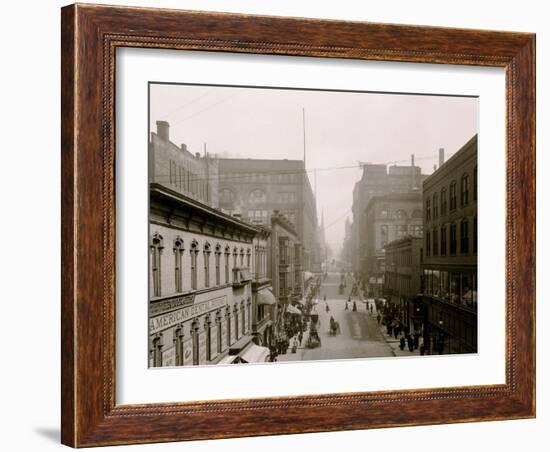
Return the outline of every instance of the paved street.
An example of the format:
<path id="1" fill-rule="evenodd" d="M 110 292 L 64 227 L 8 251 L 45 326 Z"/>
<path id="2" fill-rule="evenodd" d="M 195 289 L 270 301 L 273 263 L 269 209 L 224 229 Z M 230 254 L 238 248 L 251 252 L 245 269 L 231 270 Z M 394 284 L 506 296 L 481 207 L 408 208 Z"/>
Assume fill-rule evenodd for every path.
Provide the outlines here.
<path id="1" fill-rule="evenodd" d="M 305 338 L 296 354 L 289 353 L 278 356 L 278 361 L 295 361 L 375 357 L 394 356 L 392 349 L 385 340 L 377 324 L 376 317 L 368 314 L 365 303 L 362 303 L 356 296 L 357 312 L 352 312 L 352 303 L 349 303 L 349 310 L 345 311 L 345 304 L 352 286 L 351 278 L 348 282 L 343 295 L 338 294 L 338 289 L 340 278 L 339 274 L 333 273 L 322 284 L 319 303 L 317 306 L 320 322 L 319 334 L 322 342 L 321 347 L 310 349 L 304 348 Z M 335 336 L 329 336 L 329 325 L 331 316 L 340 323 L 341 333 Z M 330 312 L 326 312 L 326 306 L 323 299 L 326 295 Z"/>

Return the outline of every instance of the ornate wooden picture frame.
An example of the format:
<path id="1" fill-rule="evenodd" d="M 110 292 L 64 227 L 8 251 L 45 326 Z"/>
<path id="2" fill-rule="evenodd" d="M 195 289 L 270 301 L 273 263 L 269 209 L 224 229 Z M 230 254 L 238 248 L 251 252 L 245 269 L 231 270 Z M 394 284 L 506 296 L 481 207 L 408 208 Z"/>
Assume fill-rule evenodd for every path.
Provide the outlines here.
<path id="1" fill-rule="evenodd" d="M 535 38 L 534 34 L 382 24 L 85 5 L 74 5 L 62 8 L 62 383 L 62 443 L 75 447 L 205 439 L 479 421 L 535 417 Z M 499 385 L 313 395 L 199 402 L 175 401 L 171 403 L 139 405 L 116 405 L 115 400 L 115 82 L 116 48 L 134 47 L 352 59 L 500 67 L 506 70 L 506 382 Z"/>

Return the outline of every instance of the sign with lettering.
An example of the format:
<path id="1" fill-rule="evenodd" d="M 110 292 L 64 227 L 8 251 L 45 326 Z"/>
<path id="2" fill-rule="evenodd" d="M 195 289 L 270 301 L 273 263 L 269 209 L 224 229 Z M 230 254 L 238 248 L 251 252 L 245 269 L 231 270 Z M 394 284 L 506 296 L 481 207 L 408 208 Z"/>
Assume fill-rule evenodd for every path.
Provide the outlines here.
<path id="1" fill-rule="evenodd" d="M 176 358 L 175 347 L 171 347 L 171 348 L 163 350 L 162 353 L 162 365 L 163 367 L 168 366 L 175 366 L 176 363 L 175 356 Z"/>
<path id="2" fill-rule="evenodd" d="M 183 364 L 186 365 L 192 365 L 193 363 L 193 343 L 192 338 L 187 338 L 183 343 Z"/>
<path id="3" fill-rule="evenodd" d="M 150 302 L 149 307 L 149 315 L 153 316 L 164 312 L 173 310 L 179 307 L 193 303 L 194 298 L 195 294 L 184 295 L 176 296 L 171 298 L 158 301 L 154 301 Z"/>
<path id="4" fill-rule="evenodd" d="M 180 323 L 205 313 L 225 306 L 226 302 L 226 295 L 205 301 L 180 309 L 154 317 L 150 318 L 149 323 L 149 334 L 154 334 L 176 325 Z"/>

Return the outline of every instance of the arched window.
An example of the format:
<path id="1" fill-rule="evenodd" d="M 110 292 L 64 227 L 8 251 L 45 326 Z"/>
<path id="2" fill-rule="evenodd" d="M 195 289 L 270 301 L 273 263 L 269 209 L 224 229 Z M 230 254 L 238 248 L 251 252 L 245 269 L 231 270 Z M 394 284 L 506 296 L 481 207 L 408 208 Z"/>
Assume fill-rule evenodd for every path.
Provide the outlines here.
<path id="1" fill-rule="evenodd" d="M 451 223 L 450 228 L 450 255 L 456 255 L 457 249 L 457 228 L 455 223 Z"/>
<path id="2" fill-rule="evenodd" d="M 183 291 L 183 275 L 182 258 L 184 251 L 184 245 L 183 240 L 178 235 L 174 241 L 173 249 L 175 261 L 175 290 L 178 294 Z"/>
<path id="3" fill-rule="evenodd" d="M 441 216 L 442 216 L 446 215 L 447 211 L 447 192 L 446 188 L 442 188 L 440 196 L 440 207 L 441 205 L 440 212 Z"/>
<path id="4" fill-rule="evenodd" d="M 456 210 L 457 205 L 456 204 L 456 195 L 457 197 L 456 190 L 456 181 L 452 181 L 450 185 L 449 192 L 449 197 L 450 211 L 452 211 Z"/>
<path id="5" fill-rule="evenodd" d="M 438 241 L 439 235 L 437 229 L 435 229 L 434 228 L 432 237 L 433 243 L 433 256 L 437 256 L 439 253 L 439 239 Z"/>
<path id="6" fill-rule="evenodd" d="M 211 247 L 209 243 L 205 241 L 203 253 L 204 263 L 204 284 L 205 288 L 210 287 L 210 261 Z"/>
<path id="7" fill-rule="evenodd" d="M 152 341 L 152 358 L 153 364 L 152 362 L 153 367 L 162 367 L 162 350 L 164 345 L 163 340 L 163 333 L 157 333 Z"/>
<path id="8" fill-rule="evenodd" d="M 175 330 L 173 342 L 174 342 L 175 352 L 175 365 L 180 366 L 184 365 L 184 350 L 183 346 L 184 336 L 184 329 L 182 324 L 179 324 Z"/>
<path id="9" fill-rule="evenodd" d="M 220 201 L 224 203 L 232 203 L 234 199 L 234 196 L 232 191 L 228 189 L 222 189 L 220 192 Z"/>
<path id="10" fill-rule="evenodd" d="M 251 248 L 247 249 L 246 254 L 247 265 L 246 265 L 249 270 L 251 270 Z"/>
<path id="11" fill-rule="evenodd" d="M 163 248 L 163 238 L 160 234 L 156 233 L 152 236 L 150 244 L 151 256 L 151 266 L 153 285 L 153 296 L 157 297 L 161 296 L 161 256 Z"/>
<path id="12" fill-rule="evenodd" d="M 427 256 L 431 256 L 431 235 L 430 231 L 427 231 L 426 234 L 426 246 L 425 255 Z"/>
<path id="13" fill-rule="evenodd" d="M 193 365 L 198 365 L 199 363 L 200 348 L 199 339 L 199 324 L 196 318 L 191 325 L 192 345 Z"/>
<path id="14" fill-rule="evenodd" d="M 210 316 L 208 313 L 205 317 L 204 326 L 206 337 L 206 360 L 210 362 L 212 358 L 211 347 L 212 338 L 211 333 L 211 321 Z"/>
<path id="15" fill-rule="evenodd" d="M 243 267 L 244 267 L 244 248 L 241 248 L 240 251 L 240 266 Z"/>
<path id="16" fill-rule="evenodd" d="M 190 274 L 191 282 L 191 289 L 196 291 L 197 287 L 197 257 L 199 250 L 198 248 L 199 246 L 198 242 L 195 239 L 191 244 L 190 250 L 191 264 L 191 270 Z"/>
<path id="17" fill-rule="evenodd" d="M 442 256 L 446 256 L 447 252 L 447 241 L 446 226 L 442 226 L 440 230 L 440 255 Z"/>
<path id="18" fill-rule="evenodd" d="M 417 209 L 412 212 L 411 217 L 414 219 L 418 219 L 422 218 L 422 214 L 421 210 Z"/>
<path id="19" fill-rule="evenodd" d="M 249 193 L 249 202 L 255 203 L 264 202 L 266 201 L 266 196 L 265 192 L 259 189 L 256 189 Z"/>
<path id="20" fill-rule="evenodd" d="M 438 205 L 438 195 L 439 194 L 435 193 L 433 195 L 433 218 L 436 219 L 438 218 L 438 210 L 439 212 Z"/>
<path id="21" fill-rule="evenodd" d="M 218 242 L 215 247 L 215 283 L 218 287 L 221 283 L 220 269 L 221 253 L 221 246 Z"/>
<path id="22" fill-rule="evenodd" d="M 238 340 L 240 336 L 239 335 L 239 313 L 237 305 L 235 304 L 233 309 L 234 313 L 234 317 L 235 325 L 234 323 L 235 333 L 235 339 Z"/>
<path id="23" fill-rule="evenodd" d="M 230 247 L 226 245 L 224 252 L 224 266 L 225 280 L 225 284 L 229 284 L 230 264 Z"/>
<path id="24" fill-rule="evenodd" d="M 461 179 L 461 207 L 467 206 L 469 203 L 469 195 L 470 185 L 469 176 L 468 174 L 464 174 Z"/>
<path id="25" fill-rule="evenodd" d="M 238 266 L 238 260 L 237 262 L 238 254 L 238 248 L 236 247 L 234 247 L 233 252 L 233 268 L 239 267 Z"/>

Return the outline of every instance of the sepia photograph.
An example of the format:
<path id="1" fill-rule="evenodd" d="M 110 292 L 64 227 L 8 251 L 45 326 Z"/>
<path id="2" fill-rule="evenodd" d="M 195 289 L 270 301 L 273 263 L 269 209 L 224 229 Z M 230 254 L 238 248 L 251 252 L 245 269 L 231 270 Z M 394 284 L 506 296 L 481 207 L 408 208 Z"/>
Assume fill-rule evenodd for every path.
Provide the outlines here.
<path id="1" fill-rule="evenodd" d="M 428 93 L 404 93 L 149 82 L 148 157 L 149 230 L 148 360 L 149 368 L 244 364 L 275 364 L 300 361 L 379 358 L 424 357 L 478 353 L 478 251 L 477 228 L 478 97 Z"/>

